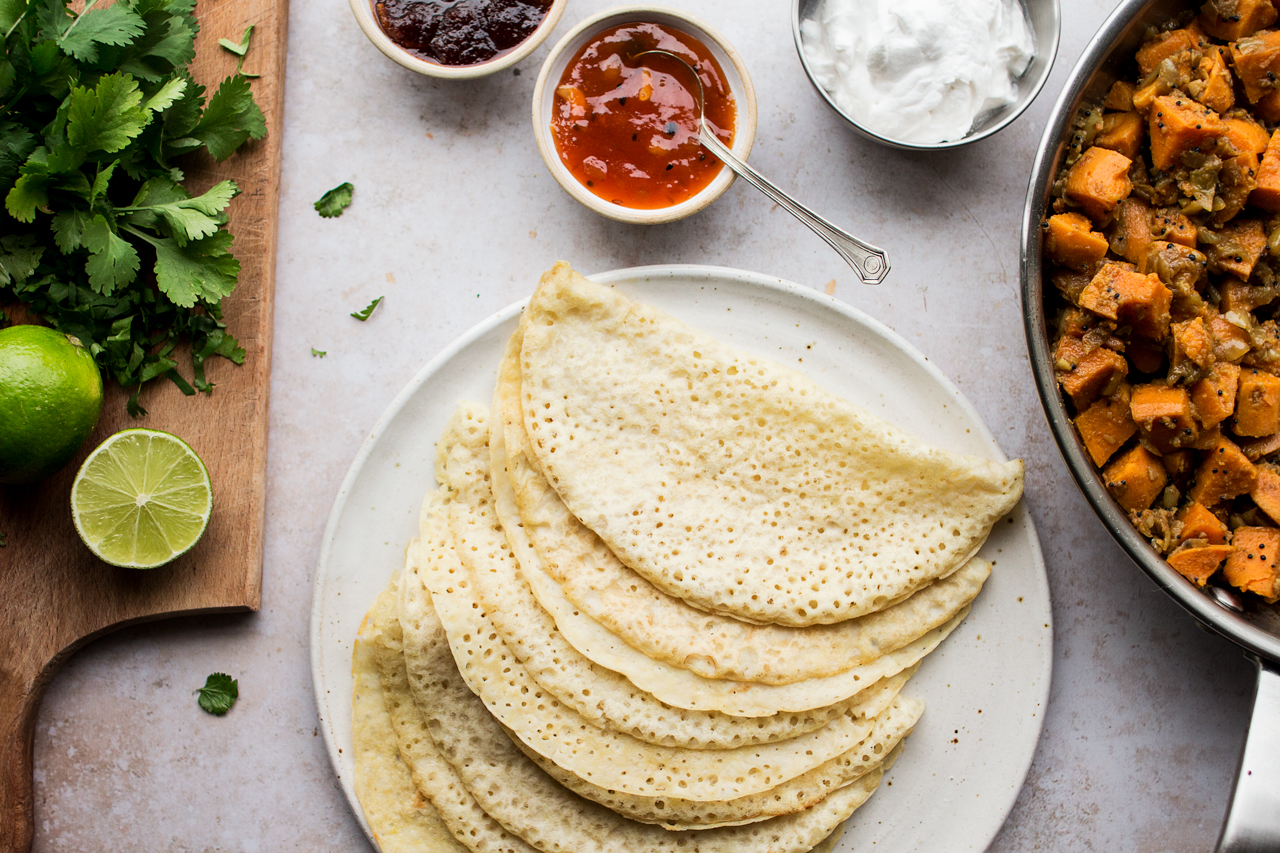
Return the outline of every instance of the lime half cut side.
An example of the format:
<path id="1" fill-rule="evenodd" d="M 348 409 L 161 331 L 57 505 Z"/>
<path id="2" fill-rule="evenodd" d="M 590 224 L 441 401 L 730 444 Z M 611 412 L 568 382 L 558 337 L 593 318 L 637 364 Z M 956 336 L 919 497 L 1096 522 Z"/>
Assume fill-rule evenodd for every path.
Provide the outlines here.
<path id="1" fill-rule="evenodd" d="M 145 429 L 127 429 L 109 437 L 89 455 L 78 472 L 71 490 L 71 511 L 78 534 L 93 553 L 106 562 L 120 567 L 144 569 L 159 567 L 186 552 L 198 541 L 207 526 L 213 501 L 208 470 L 194 451 L 181 439 L 167 432 Z"/>

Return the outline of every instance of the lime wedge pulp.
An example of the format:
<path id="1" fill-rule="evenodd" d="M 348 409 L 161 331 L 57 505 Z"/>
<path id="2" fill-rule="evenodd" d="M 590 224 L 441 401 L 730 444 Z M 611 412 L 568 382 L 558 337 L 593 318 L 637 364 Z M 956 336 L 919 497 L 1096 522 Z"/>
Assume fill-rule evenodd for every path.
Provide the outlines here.
<path id="1" fill-rule="evenodd" d="M 146 429 L 128 429 L 110 436 L 90 454 L 81 467 L 71 489 L 71 511 L 78 534 L 93 553 L 106 562 L 120 567 L 145 569 L 159 567 L 187 551 L 198 541 L 208 523 L 212 501 L 210 479 L 204 463 L 184 441 L 169 433 Z"/>

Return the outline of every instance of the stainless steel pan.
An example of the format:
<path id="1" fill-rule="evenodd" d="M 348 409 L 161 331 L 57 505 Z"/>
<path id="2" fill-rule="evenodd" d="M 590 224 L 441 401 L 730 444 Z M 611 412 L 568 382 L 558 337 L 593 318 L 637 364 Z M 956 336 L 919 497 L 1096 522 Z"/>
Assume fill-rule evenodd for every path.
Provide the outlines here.
<path id="1" fill-rule="evenodd" d="M 1210 596 L 1174 571 L 1132 526 L 1123 512 L 1111 498 L 1072 425 L 1055 380 L 1045 298 L 1053 291 L 1043 275 L 1041 260 L 1041 230 L 1053 178 L 1058 173 L 1072 119 L 1083 101 L 1099 102 L 1116 79 L 1131 79 L 1135 72 L 1131 59 L 1147 28 L 1201 5 L 1183 0 L 1123 0 L 1086 49 L 1069 78 L 1049 120 L 1032 172 L 1023 223 L 1021 268 L 1024 322 L 1031 364 L 1046 417 L 1063 456 L 1079 488 L 1107 529 L 1142 570 L 1201 624 L 1237 644 L 1256 665 L 1258 674 L 1253 714 L 1237 774 L 1235 788 L 1217 848 L 1220 853 L 1275 853 L 1280 850 L 1280 616 L 1275 608 L 1247 605 L 1239 609 L 1240 600 L 1232 595 Z"/>

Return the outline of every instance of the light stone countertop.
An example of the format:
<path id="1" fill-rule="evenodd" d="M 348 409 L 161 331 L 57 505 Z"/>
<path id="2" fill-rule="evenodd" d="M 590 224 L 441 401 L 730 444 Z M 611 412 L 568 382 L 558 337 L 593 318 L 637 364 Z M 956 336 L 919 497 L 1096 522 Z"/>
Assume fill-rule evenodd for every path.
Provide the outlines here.
<path id="1" fill-rule="evenodd" d="M 628 227 L 602 219 L 569 199 L 552 180 L 534 148 L 528 115 L 532 86 L 548 44 L 512 71 L 468 84 L 421 79 L 384 59 L 359 32 L 344 0 L 294 0 L 291 10 L 271 406 L 263 609 L 252 615 L 179 619 L 121 630 L 79 651 L 49 687 L 38 722 L 36 768 L 37 851 L 357 851 L 370 849 L 338 786 L 319 733 L 310 672 L 308 621 L 313 575 L 330 506 L 357 448 L 390 400 L 426 361 L 474 324 L 530 293 L 539 273 L 561 257 L 585 272 L 656 263 L 706 263 L 763 272 L 821 289 L 834 279 L 836 296 L 889 325 L 921 349 L 971 399 L 1009 455 L 1027 460 L 1027 495 L 1047 560 L 1054 607 L 1054 675 L 1043 735 L 1025 786 L 992 850 L 1175 853 L 1213 849 L 1249 714 L 1253 670 L 1233 646 L 1199 629 L 1124 556 L 1078 494 L 1050 437 L 1034 391 L 1020 322 L 1018 271 L 1020 217 L 1035 147 L 1066 74 L 1113 4 L 1107 0 L 1063 0 L 1064 28 L 1056 68 L 1045 90 L 1025 115 L 995 137 L 956 152 L 917 154 L 881 148 L 849 132 L 810 88 L 792 46 L 788 3 L 759 0 L 668 0 L 716 25 L 746 58 L 759 94 L 759 131 L 751 162 L 795 195 L 892 255 L 893 273 L 879 288 L 862 287 L 826 245 L 743 182 L 693 219 L 665 227 Z M 238 676 L 242 698 L 224 719 L 199 711 L 192 692 L 214 670 Z M 321 220 L 310 206 L 323 192 L 346 179 L 356 184 L 355 203 L 340 219 Z M 609 0 L 572 0 L 554 39 Z M 367 324 L 346 316 L 382 294 L 387 300 Z"/>

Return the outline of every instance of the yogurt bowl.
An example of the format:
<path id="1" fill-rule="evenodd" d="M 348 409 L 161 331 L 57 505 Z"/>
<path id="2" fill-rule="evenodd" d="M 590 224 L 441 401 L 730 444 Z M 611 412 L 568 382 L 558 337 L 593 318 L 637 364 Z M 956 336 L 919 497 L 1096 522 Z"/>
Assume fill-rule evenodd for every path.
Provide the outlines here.
<path id="1" fill-rule="evenodd" d="M 1047 79 L 1056 56 L 1061 26 L 1059 0 L 1015 0 L 1015 11 L 1020 8 L 1031 31 L 1033 51 L 1029 62 L 1013 81 L 1014 95 L 1012 102 L 980 112 L 974 118 L 967 131 L 941 141 L 920 141 L 880 130 L 855 117 L 839 103 L 836 95 L 822 84 L 818 68 L 806 48 L 814 31 L 823 26 L 822 10 L 830 3 L 871 3 L 875 0 L 793 0 L 792 15 L 793 38 L 805 72 L 823 100 L 859 134 L 874 141 L 900 149 L 917 150 L 947 149 L 966 145 L 992 135 L 1014 121 L 1037 96 Z M 959 27 L 948 27 L 947 40 L 964 39 Z M 886 44 L 886 53 L 903 50 L 903 44 Z M 919 0 L 909 0 L 904 7 L 919 8 Z M 937 2 L 938 7 L 947 15 L 950 4 Z M 945 75 L 922 73 L 921 78 L 939 78 Z M 993 45 L 993 51 L 1009 50 L 1008 46 Z M 999 57 L 992 57 L 992 62 L 999 62 Z"/>

